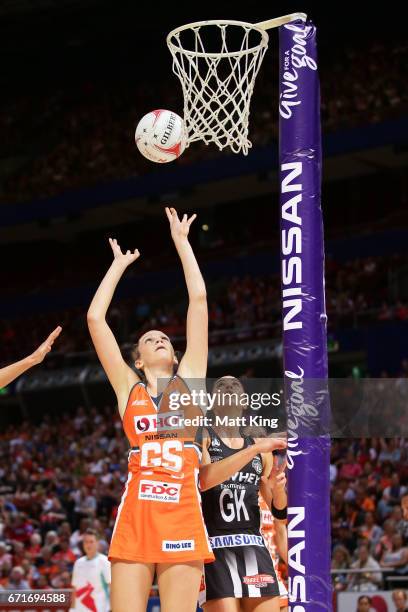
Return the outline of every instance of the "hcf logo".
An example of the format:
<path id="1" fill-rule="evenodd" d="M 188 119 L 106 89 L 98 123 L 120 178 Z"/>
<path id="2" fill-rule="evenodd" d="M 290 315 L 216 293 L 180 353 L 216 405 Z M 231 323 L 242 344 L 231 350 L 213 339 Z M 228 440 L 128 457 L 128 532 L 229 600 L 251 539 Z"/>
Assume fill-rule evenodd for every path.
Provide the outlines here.
<path id="1" fill-rule="evenodd" d="M 147 416 L 134 417 L 135 429 L 136 433 L 144 433 L 158 430 L 157 429 L 157 417 L 153 415 L 145 415 Z"/>
<path id="2" fill-rule="evenodd" d="M 159 415 L 147 415 L 135 416 L 134 419 L 135 432 L 138 434 L 157 432 L 158 428 L 165 429 L 167 428 L 178 429 L 182 427 L 182 422 L 181 413 L 172 411 L 173 412 L 163 413 Z"/>

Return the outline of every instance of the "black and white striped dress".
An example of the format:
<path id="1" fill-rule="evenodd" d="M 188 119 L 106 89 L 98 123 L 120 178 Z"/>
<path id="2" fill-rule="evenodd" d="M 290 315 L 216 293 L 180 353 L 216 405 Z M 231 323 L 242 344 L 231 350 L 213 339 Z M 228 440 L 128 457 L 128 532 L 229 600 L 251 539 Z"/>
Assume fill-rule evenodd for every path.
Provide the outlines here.
<path id="1" fill-rule="evenodd" d="M 200 592 L 199 605 L 207 601 L 220 598 L 267 597 L 279 596 L 278 582 L 271 557 L 260 531 L 260 513 L 258 497 L 262 468 L 262 457 L 258 454 L 245 466 L 228 480 L 220 485 L 202 493 L 203 513 L 212 548 L 215 556 L 215 563 L 205 564 L 205 577 Z M 211 441 L 208 451 L 212 462 L 221 460 L 239 451 L 226 445 L 210 426 L 208 431 Z M 243 435 L 243 448 L 254 443 L 253 439 Z"/>

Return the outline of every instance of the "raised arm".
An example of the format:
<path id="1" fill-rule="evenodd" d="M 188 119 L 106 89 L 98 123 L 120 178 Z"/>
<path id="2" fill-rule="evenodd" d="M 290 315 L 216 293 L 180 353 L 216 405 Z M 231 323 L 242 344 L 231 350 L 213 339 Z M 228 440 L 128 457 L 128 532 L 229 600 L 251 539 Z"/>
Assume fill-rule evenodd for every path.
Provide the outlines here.
<path id="1" fill-rule="evenodd" d="M 32 367 L 42 362 L 47 354 L 51 351 L 52 346 L 55 340 L 61 334 L 62 327 L 58 326 L 36 350 L 30 355 L 15 363 L 0 369 L 0 388 L 5 387 L 23 373 Z"/>
<path id="2" fill-rule="evenodd" d="M 126 363 L 123 358 L 118 344 L 106 320 L 106 314 L 112 299 L 114 292 L 119 281 L 128 266 L 139 258 L 139 252 L 136 248 L 134 252 L 128 251 L 123 254 L 116 240 L 108 239 L 114 255 L 113 261 L 97 290 L 89 308 L 87 315 L 88 326 L 93 343 L 99 359 L 116 394 L 118 401 L 119 410 L 122 416 L 126 405 L 129 389 L 138 379 L 137 375 Z"/>
<path id="3" fill-rule="evenodd" d="M 186 326 L 186 350 L 178 369 L 178 373 L 185 378 L 202 378 L 206 376 L 208 352 L 208 309 L 205 283 L 192 248 L 188 240 L 189 229 L 196 216 L 195 214 L 188 218 L 186 213 L 180 221 L 175 208 L 166 208 L 166 213 L 170 224 L 171 234 L 182 264 L 189 298 Z"/>
<path id="4" fill-rule="evenodd" d="M 203 447 L 202 463 L 200 469 L 200 487 L 202 491 L 209 489 L 227 480 L 255 457 L 258 453 L 267 453 L 277 449 L 282 449 L 286 448 L 287 444 L 286 440 L 277 438 L 265 438 L 257 440 L 257 442 L 222 460 L 217 462 L 211 463 L 206 443 Z"/>

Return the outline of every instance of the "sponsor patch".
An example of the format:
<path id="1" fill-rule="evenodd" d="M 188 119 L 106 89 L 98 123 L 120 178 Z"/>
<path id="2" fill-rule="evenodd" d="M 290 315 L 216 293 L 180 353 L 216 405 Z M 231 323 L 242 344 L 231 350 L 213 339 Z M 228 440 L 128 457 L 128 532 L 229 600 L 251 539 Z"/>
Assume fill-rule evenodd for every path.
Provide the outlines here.
<path id="1" fill-rule="evenodd" d="M 251 585 L 260 588 L 264 588 L 268 586 L 268 584 L 274 584 L 275 580 L 272 575 L 262 574 L 255 574 L 257 575 L 245 576 L 243 578 L 243 583 L 247 585 Z"/>
<path id="2" fill-rule="evenodd" d="M 262 508 L 261 513 L 261 523 L 264 527 L 265 525 L 269 526 L 274 524 L 273 518 L 271 512 L 268 510 L 263 510 Z"/>
<path id="3" fill-rule="evenodd" d="M 139 487 L 139 499 L 162 502 L 173 503 L 179 503 L 181 486 L 183 486 L 179 483 L 168 483 L 160 481 L 146 480 L 140 480 Z"/>
<path id="4" fill-rule="evenodd" d="M 183 425 L 181 417 L 183 413 L 177 412 L 164 412 L 157 414 L 143 415 L 134 417 L 135 431 L 138 434 L 157 432 L 169 430 L 178 430 L 182 429 Z M 172 435 L 177 436 L 177 434 L 168 433 L 163 435 L 171 436 Z"/>
<path id="5" fill-rule="evenodd" d="M 263 537 L 261 535 L 247 534 L 230 534 L 224 535 L 210 537 L 210 544 L 213 549 L 218 548 L 222 548 L 242 546 L 259 546 L 264 547 L 265 545 Z"/>
<path id="6" fill-rule="evenodd" d="M 167 552 L 180 552 L 188 550 L 195 550 L 195 540 L 178 540 L 174 541 L 166 540 L 162 540 L 162 551 Z"/>
<path id="7" fill-rule="evenodd" d="M 140 434 L 149 432 L 153 432 L 157 431 L 157 415 L 142 415 L 140 416 L 134 416 L 134 422 L 135 430 L 136 434 Z"/>
<path id="8" fill-rule="evenodd" d="M 261 474 L 263 469 L 261 460 L 257 457 L 255 457 L 252 462 L 252 466 L 257 474 Z"/>

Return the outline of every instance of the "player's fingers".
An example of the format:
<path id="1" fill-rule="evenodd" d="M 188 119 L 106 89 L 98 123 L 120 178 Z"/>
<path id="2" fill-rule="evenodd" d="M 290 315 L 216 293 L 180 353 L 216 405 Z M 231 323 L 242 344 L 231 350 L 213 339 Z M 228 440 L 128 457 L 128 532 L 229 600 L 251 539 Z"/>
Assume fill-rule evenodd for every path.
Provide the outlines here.
<path id="1" fill-rule="evenodd" d="M 54 341 L 60 334 L 62 330 L 62 328 L 61 326 L 57 326 L 49 335 L 46 341 L 47 345 L 49 342 L 52 346 L 52 344 Z"/>
<path id="2" fill-rule="evenodd" d="M 193 214 L 190 218 L 189 220 L 188 218 L 188 226 L 190 226 L 193 221 L 197 218 L 197 214 Z"/>
<path id="3" fill-rule="evenodd" d="M 172 218 L 172 215 L 170 211 L 169 207 L 165 207 L 165 212 L 167 217 L 170 222 L 171 222 Z"/>

